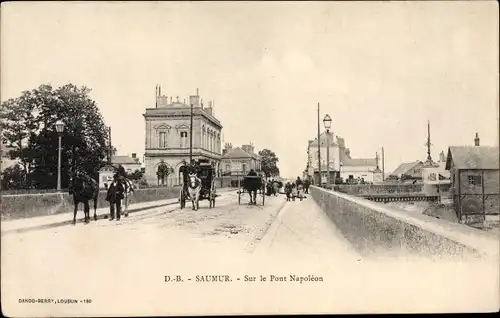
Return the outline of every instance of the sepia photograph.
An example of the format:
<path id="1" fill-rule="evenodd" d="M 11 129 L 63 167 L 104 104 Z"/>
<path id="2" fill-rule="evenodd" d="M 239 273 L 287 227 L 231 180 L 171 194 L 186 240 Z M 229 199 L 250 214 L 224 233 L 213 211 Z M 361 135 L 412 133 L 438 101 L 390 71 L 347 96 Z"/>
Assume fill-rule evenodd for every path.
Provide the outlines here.
<path id="1" fill-rule="evenodd" d="M 1 309 L 6 317 L 76 317 L 438 313 L 496 312 L 500 311 L 499 36 L 498 1 L 57 1 L 7 2 L 1 3 L 0 115 Z"/>

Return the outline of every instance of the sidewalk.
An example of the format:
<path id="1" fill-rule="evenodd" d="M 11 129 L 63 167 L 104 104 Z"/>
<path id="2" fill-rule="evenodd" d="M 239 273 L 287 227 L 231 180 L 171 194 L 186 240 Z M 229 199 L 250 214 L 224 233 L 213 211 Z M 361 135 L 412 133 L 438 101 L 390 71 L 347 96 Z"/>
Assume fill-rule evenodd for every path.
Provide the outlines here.
<path id="1" fill-rule="evenodd" d="M 73 212 L 52 215 L 35 217 L 4 221 L 1 221 L 0 226 L 2 235 L 13 232 L 19 233 L 28 231 L 44 229 L 72 224 L 73 216 Z M 139 212 L 143 210 L 166 206 L 179 204 L 179 198 L 172 198 L 170 199 L 153 201 L 136 203 L 132 202 L 128 210 L 129 213 Z M 98 219 L 104 219 L 104 216 L 109 216 L 109 206 L 97 209 L 97 215 Z M 80 205 L 77 215 L 77 222 L 83 222 L 83 207 Z M 228 188 L 224 188 L 217 192 L 222 193 L 236 191 L 236 189 Z M 90 216 L 93 220 L 93 207 L 91 203 L 90 210 Z"/>

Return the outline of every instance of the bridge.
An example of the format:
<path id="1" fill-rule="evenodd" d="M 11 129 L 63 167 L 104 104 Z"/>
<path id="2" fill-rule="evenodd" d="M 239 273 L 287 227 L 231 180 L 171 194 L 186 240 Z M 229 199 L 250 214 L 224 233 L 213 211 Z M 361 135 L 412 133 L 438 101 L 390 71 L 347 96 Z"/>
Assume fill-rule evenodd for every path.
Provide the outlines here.
<path id="1" fill-rule="evenodd" d="M 10 293 L 1 293 L 5 312 L 10 314 L 63 316 L 120 314 L 161 315 L 182 315 L 280 312 L 285 313 L 308 312 L 320 313 L 367 312 L 454 312 L 498 309 L 498 237 L 466 226 L 424 216 L 415 216 L 359 197 L 311 186 L 311 193 L 304 201 L 286 202 L 284 195 L 266 197 L 265 206 L 238 205 L 236 190 L 223 191 L 215 208 L 209 210 L 207 202 L 200 201 L 200 210 L 180 209 L 176 198 L 148 203 L 134 203 L 132 214 L 118 222 L 101 218 L 86 225 L 80 221 L 74 226 L 64 222 L 72 217 L 69 212 L 45 216 L 38 210 L 37 217 L 2 220 L 2 288 L 8 289 Z M 18 298 L 90 299 L 91 303 L 64 305 L 50 303 L 23 305 Z M 99 209 L 100 216 L 107 212 Z"/>

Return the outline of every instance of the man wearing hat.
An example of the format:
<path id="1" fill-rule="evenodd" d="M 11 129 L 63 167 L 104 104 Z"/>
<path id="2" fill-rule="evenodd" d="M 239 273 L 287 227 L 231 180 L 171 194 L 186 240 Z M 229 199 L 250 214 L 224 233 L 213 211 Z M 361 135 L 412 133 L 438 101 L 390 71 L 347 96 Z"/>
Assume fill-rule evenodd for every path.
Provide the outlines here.
<path id="1" fill-rule="evenodd" d="M 106 198 L 106 201 L 110 202 L 110 216 L 109 221 L 113 220 L 115 217 L 115 204 L 116 206 L 116 217 L 119 222 L 121 215 L 121 201 L 124 197 L 124 193 L 125 189 L 124 188 L 122 182 L 119 181 L 119 175 L 117 172 L 113 177 L 113 182 L 109 185 Z"/>

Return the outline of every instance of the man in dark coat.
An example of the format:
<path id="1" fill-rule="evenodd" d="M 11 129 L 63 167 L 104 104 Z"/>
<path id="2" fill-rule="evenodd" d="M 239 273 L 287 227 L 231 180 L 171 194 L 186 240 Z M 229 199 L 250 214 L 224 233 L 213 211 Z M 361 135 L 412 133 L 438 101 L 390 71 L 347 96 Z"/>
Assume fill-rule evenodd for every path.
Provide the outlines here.
<path id="1" fill-rule="evenodd" d="M 295 183 L 298 188 L 299 185 L 303 185 L 303 183 L 301 179 L 299 178 L 301 177 L 297 177 L 297 179 Z"/>
<path id="2" fill-rule="evenodd" d="M 113 176 L 113 182 L 109 185 L 106 198 L 106 201 L 110 202 L 110 221 L 114 219 L 115 215 L 115 204 L 116 206 L 116 217 L 119 222 L 121 215 L 121 201 L 124 197 L 124 193 L 125 189 L 122 183 L 119 179 L 118 173 Z"/>
<path id="3" fill-rule="evenodd" d="M 307 178 L 304 182 L 304 186 L 305 194 L 309 194 L 308 190 L 310 185 L 310 180 L 308 179 Z"/>
<path id="4" fill-rule="evenodd" d="M 245 187 L 249 193 L 250 197 L 250 204 L 256 204 L 256 199 L 257 191 L 258 187 L 257 184 L 259 180 L 256 178 L 249 178 L 245 180 Z M 255 169 L 251 169 L 247 176 L 258 176 L 258 174 L 253 170 Z"/>

